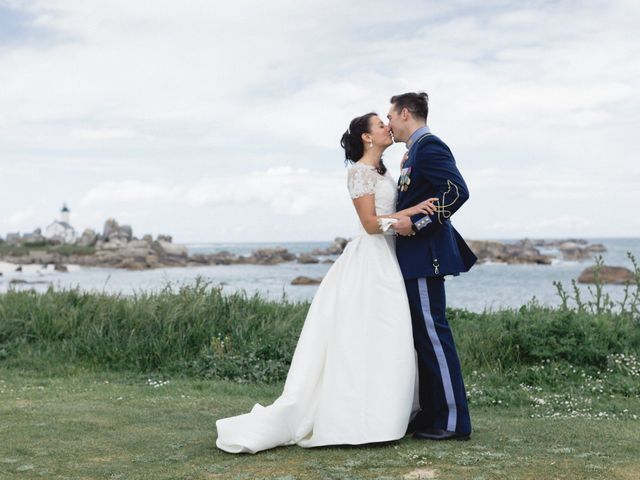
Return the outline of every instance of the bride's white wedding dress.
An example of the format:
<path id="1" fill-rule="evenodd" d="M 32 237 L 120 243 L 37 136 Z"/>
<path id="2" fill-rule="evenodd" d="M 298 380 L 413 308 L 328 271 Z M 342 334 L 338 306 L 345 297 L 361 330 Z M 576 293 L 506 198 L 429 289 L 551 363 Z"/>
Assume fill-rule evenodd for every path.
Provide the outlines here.
<path id="1" fill-rule="evenodd" d="M 395 440 L 403 437 L 411 414 L 416 376 L 411 320 L 404 282 L 395 255 L 395 236 L 367 233 L 362 229 L 360 235 L 349 242 L 344 251 L 328 272 L 319 287 L 308 312 L 292 361 L 282 395 L 266 408 L 257 403 L 248 414 L 217 420 L 217 447 L 231 453 L 254 453 L 281 445 L 297 444 L 303 447 L 344 444 L 360 444 Z M 352 199 L 374 192 L 377 215 L 386 215 L 395 212 L 396 184 L 390 174 L 379 175 L 373 167 L 357 163 L 348 170 L 348 186 Z"/>

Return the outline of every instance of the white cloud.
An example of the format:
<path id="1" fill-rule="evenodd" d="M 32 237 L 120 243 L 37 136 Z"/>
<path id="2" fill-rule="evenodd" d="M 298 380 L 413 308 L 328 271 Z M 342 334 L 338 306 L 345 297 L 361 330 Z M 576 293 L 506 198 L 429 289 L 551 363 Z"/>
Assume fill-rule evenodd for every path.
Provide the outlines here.
<path id="1" fill-rule="evenodd" d="M 183 187 L 170 185 L 163 182 L 148 182 L 133 180 L 118 181 L 111 181 L 104 182 L 91 189 L 82 196 L 79 202 L 80 206 L 86 208 L 96 204 L 109 204 L 120 203 L 143 202 L 162 200 L 174 200 L 182 193 Z"/>
<path id="2" fill-rule="evenodd" d="M 89 190 L 81 197 L 78 206 L 85 209 L 98 205 L 130 204 L 149 205 L 160 202 L 179 204 L 186 208 L 197 208 L 219 206 L 269 206 L 273 213 L 289 216 L 298 216 L 310 213 L 314 209 L 330 208 L 340 204 L 346 198 L 344 172 L 340 175 L 315 172 L 304 169 L 294 169 L 290 167 L 276 167 L 263 172 L 251 172 L 241 175 L 231 175 L 215 177 L 205 177 L 187 185 L 167 182 L 130 180 L 102 182 Z"/>
<path id="3" fill-rule="evenodd" d="M 136 134 L 133 130 L 129 129 L 108 128 L 92 129 L 83 128 L 81 129 L 74 129 L 71 134 L 82 140 L 104 140 L 126 138 L 130 138 L 136 136 Z"/>
<path id="4" fill-rule="evenodd" d="M 245 175 L 213 179 L 209 178 L 201 180 L 188 191 L 187 201 L 194 206 L 217 205 L 247 205 L 269 205 L 274 213 L 295 217 L 311 213 L 314 210 L 333 207 L 337 201 L 345 199 L 345 186 L 344 175 L 326 174 L 300 169 L 295 170 L 289 167 L 282 167 Z"/>
<path id="5" fill-rule="evenodd" d="M 534 5 L 502 1 L 449 3 L 410 1 L 401 8 L 378 0 L 351 2 L 241 1 L 223 4 L 203 0 L 146 2 L 54 0 L 2 1 L 3 5 L 30 14 L 29 34 L 0 46 L 0 169 L 6 183 L 0 195 L 0 231 L 17 209 L 32 208 L 36 217 L 45 216 L 44 206 L 67 199 L 82 209 L 94 207 L 93 223 L 101 213 L 114 212 L 127 203 L 145 203 L 147 225 L 176 222 L 184 232 L 194 231 L 171 201 L 197 212 L 214 209 L 218 218 L 233 219 L 249 205 L 260 204 L 270 214 L 312 233 L 318 210 L 343 208 L 342 220 L 352 214 L 349 201 L 338 196 L 343 172 L 338 140 L 352 116 L 374 109 L 384 115 L 390 94 L 423 88 L 431 94 L 431 127 L 452 147 L 473 194 L 458 222 L 474 236 L 493 235 L 496 230 L 477 216 L 492 210 L 508 217 L 550 215 L 557 219 L 611 216 L 617 233 L 639 235 L 638 225 L 607 203 L 592 200 L 616 191 L 628 205 L 640 203 L 635 153 L 639 150 L 636 131 L 640 118 L 640 46 L 635 33 L 640 6 L 633 2 L 538 2 Z M 614 231 L 610 225 L 570 221 L 576 229 L 604 236 Z M 401 149 L 397 147 L 386 156 L 392 166 Z M 265 174 L 277 164 L 290 170 Z M 211 226 L 208 235 L 215 241 L 220 232 Z M 560 200 L 564 210 L 554 211 Z M 136 207 L 126 210 L 135 217 Z"/>

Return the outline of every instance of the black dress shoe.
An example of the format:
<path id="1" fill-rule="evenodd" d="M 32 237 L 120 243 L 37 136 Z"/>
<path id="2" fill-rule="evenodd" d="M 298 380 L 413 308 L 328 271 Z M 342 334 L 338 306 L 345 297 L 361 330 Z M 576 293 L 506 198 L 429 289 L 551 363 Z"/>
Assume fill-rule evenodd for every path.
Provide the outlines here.
<path id="1" fill-rule="evenodd" d="M 419 424 L 416 420 L 416 418 L 413 419 L 413 420 L 409 422 L 405 435 L 408 435 L 413 433 L 418 430 L 422 430 Z"/>
<path id="2" fill-rule="evenodd" d="M 418 430 L 413 433 L 413 438 L 419 439 L 438 440 L 458 440 L 463 441 L 470 440 L 470 433 L 462 433 L 453 431 L 449 431 L 441 429 L 432 429 L 428 429 Z"/>

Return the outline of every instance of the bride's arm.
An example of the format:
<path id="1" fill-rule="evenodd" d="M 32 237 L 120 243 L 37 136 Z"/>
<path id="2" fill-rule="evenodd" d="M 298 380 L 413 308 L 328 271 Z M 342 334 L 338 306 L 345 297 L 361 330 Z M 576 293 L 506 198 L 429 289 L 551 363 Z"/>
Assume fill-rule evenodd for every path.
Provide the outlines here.
<path id="1" fill-rule="evenodd" d="M 419 214 L 425 214 L 430 215 L 436 212 L 437 208 L 433 203 L 438 201 L 438 198 L 433 197 L 421 202 L 414 206 L 406 209 L 401 210 L 390 215 L 383 216 L 389 218 L 399 218 L 403 216 L 411 216 Z"/>
<path id="2" fill-rule="evenodd" d="M 366 232 L 370 234 L 381 234 L 383 233 L 378 222 L 378 218 L 383 218 L 376 216 L 375 205 L 375 194 L 367 194 L 354 199 L 353 202 L 361 223 Z"/>
<path id="3" fill-rule="evenodd" d="M 398 218 L 402 216 L 409 216 L 419 214 L 430 214 L 435 213 L 436 209 L 432 202 L 438 199 L 431 198 L 416 205 L 416 206 L 405 209 L 390 215 L 376 215 L 375 204 L 375 194 L 368 194 L 354 199 L 353 202 L 362 225 L 366 232 L 370 234 L 379 234 L 383 233 L 380 226 L 379 219 L 386 218 Z"/>

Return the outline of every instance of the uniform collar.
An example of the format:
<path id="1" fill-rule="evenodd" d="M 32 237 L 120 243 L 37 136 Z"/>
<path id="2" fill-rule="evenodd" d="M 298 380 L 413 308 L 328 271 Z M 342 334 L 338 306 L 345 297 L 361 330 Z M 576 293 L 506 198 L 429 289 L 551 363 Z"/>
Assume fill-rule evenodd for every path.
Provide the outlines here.
<path id="1" fill-rule="evenodd" d="M 427 125 L 418 129 L 414 132 L 411 135 L 406 144 L 407 149 L 410 150 L 417 140 L 426 134 L 427 134 L 431 133 L 430 129 Z"/>

